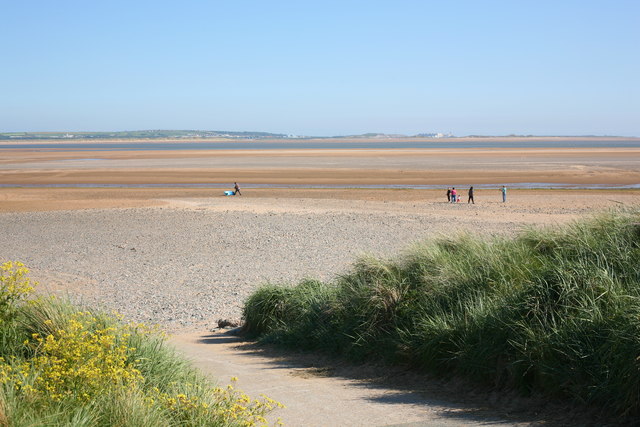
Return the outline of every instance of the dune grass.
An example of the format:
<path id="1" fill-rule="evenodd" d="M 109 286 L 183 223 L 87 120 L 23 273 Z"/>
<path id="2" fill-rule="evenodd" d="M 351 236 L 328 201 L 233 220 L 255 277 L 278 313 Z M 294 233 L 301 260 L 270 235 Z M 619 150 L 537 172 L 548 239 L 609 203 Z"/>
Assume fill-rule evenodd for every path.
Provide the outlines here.
<path id="1" fill-rule="evenodd" d="M 294 287 L 271 285 L 261 288 L 248 299 L 244 309 L 245 331 L 264 340 L 307 349 L 322 350 L 343 355 L 354 360 L 385 360 L 390 363 L 409 364 L 418 369 L 447 376 L 460 376 L 497 388 L 514 388 L 526 393 L 534 392 L 600 406 L 617 414 L 638 415 L 640 411 L 640 214 L 635 211 L 609 213 L 598 217 L 551 229 L 527 229 L 514 238 L 461 236 L 429 241 L 392 260 L 360 259 L 348 274 L 330 283 L 306 280 Z"/>
<path id="2" fill-rule="evenodd" d="M 81 311 L 69 304 L 51 299 L 26 300 L 32 289 L 24 265 L 17 263 L 4 263 L 0 269 L 0 426 L 206 426 L 236 426 L 267 425 L 265 416 L 280 404 L 266 397 L 253 399 L 234 389 L 233 384 L 218 388 L 166 345 L 163 335 L 143 325 L 125 324 L 116 316 L 93 311 Z"/>

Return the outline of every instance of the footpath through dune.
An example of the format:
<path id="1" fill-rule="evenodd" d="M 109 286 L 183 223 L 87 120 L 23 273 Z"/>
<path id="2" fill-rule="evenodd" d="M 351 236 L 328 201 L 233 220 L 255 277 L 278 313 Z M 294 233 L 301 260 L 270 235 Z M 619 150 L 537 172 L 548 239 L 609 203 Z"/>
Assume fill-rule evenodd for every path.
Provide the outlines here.
<path id="1" fill-rule="evenodd" d="M 286 408 L 277 410 L 272 415 L 273 420 L 280 417 L 286 426 L 418 426 L 507 425 L 520 426 L 538 424 L 537 421 L 513 421 L 506 415 L 487 410 L 477 404 L 459 403 L 437 395 L 444 391 L 442 385 L 426 382 L 416 387 L 413 373 L 396 370 L 397 377 L 391 381 L 380 379 L 378 368 L 335 366 L 314 355 L 286 352 L 262 347 L 225 332 L 195 333 L 171 336 L 170 342 L 196 366 L 221 384 L 228 384 L 232 376 L 238 378 L 237 388 L 253 397 L 263 394 L 284 404 Z"/>

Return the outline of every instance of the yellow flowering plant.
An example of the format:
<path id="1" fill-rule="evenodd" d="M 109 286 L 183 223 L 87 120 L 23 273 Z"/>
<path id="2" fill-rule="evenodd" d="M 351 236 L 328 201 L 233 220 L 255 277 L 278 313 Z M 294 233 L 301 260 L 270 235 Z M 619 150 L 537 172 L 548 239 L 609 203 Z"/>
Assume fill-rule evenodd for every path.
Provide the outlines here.
<path id="1" fill-rule="evenodd" d="M 123 416 L 131 411 L 138 415 L 151 414 L 149 425 L 186 426 L 194 425 L 211 426 L 267 426 L 266 415 L 283 405 L 265 396 L 254 400 L 235 388 L 236 377 L 225 387 L 215 387 L 164 347 L 165 338 L 157 329 L 141 324 L 124 324 L 121 315 L 110 316 L 89 311 L 79 311 L 69 304 L 49 299 L 40 299 L 31 304 L 20 304 L 34 289 L 26 275 L 28 271 L 21 263 L 4 263 L 1 271 L 0 306 L 6 319 L 0 325 L 4 343 L 0 343 L 0 425 L 22 425 L 16 414 L 25 414 L 26 424 L 34 424 L 39 417 L 49 425 L 67 425 L 74 417 L 74 411 L 86 415 L 88 409 L 96 419 L 110 420 L 117 425 L 129 425 Z M 51 421 L 54 413 L 58 423 Z"/>
<path id="2" fill-rule="evenodd" d="M 17 302 L 24 299 L 33 292 L 33 284 L 27 275 L 29 271 L 22 263 L 9 261 L 0 265 L 0 321 L 6 319 L 13 314 Z"/>
<path id="3" fill-rule="evenodd" d="M 122 387 L 127 388 L 143 380 L 141 373 L 133 364 L 127 361 L 129 354 L 133 349 L 128 347 L 121 338 L 127 339 L 126 334 L 122 335 L 116 326 L 93 330 L 92 327 L 96 320 L 89 312 L 78 312 L 69 319 L 66 329 L 61 329 L 44 337 L 34 334 L 31 346 L 35 348 L 35 354 L 31 366 L 37 376 L 33 384 L 33 392 L 46 394 L 50 399 L 57 400 L 70 397 L 86 401 L 90 400 L 96 393 L 100 393 L 107 389 Z"/>
<path id="4" fill-rule="evenodd" d="M 284 405 L 264 395 L 257 399 L 253 399 L 241 391 L 235 389 L 236 378 L 232 376 L 231 383 L 225 387 L 205 387 L 194 385 L 183 387 L 181 393 L 164 393 L 155 387 L 148 395 L 148 404 L 158 404 L 171 412 L 174 416 L 189 425 L 188 421 L 196 418 L 214 420 L 225 425 L 260 426 L 269 426 L 266 415 L 277 408 L 284 408 Z M 281 425 L 279 418 L 276 424 Z"/>

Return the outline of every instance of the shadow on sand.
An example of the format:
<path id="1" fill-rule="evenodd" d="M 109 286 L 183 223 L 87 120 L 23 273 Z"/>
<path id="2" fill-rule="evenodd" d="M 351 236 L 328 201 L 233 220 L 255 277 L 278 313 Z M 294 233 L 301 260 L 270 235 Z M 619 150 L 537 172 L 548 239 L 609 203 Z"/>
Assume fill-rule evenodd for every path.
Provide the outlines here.
<path id="1" fill-rule="evenodd" d="M 243 355 L 259 357 L 269 365 L 268 369 L 292 371 L 292 375 L 308 378 L 313 377 L 331 377 L 349 380 L 354 386 L 381 391 L 369 401 L 396 404 L 426 405 L 431 409 L 435 408 L 439 416 L 464 424 L 471 423 L 483 425 L 607 426 L 634 425 L 629 419 L 612 419 L 596 409 L 574 406 L 564 402 L 556 403 L 541 397 L 523 397 L 512 391 L 495 391 L 475 385 L 460 379 L 446 380 L 402 367 L 392 367 L 374 363 L 356 364 L 321 353 L 287 349 L 246 339 L 239 335 L 239 328 L 204 334 L 197 340 L 201 344 L 231 344 L 234 350 Z M 427 425 L 422 423 L 397 424 L 404 427 Z"/>

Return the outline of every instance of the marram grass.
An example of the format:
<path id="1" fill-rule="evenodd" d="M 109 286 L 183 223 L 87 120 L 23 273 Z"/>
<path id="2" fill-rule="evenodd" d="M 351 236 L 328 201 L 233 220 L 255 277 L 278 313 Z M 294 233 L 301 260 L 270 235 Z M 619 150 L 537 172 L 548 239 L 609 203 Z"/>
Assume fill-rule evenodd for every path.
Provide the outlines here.
<path id="1" fill-rule="evenodd" d="M 455 375 L 500 388 L 513 388 L 600 406 L 618 414 L 640 414 L 640 213 L 636 211 L 611 213 L 553 229 L 528 229 L 515 238 L 461 236 L 426 242 L 394 260 L 363 259 L 357 262 L 350 273 L 330 283 L 307 280 L 294 287 L 270 285 L 259 290 L 249 298 L 244 308 L 245 330 L 266 340 L 309 349 L 321 349 L 359 360 L 385 358 L 388 362 L 409 364 L 419 369 L 443 375 Z"/>
<path id="2" fill-rule="evenodd" d="M 162 426 L 240 426 L 267 425 L 266 415 L 281 404 L 265 396 L 255 400 L 235 389 L 233 384 L 220 388 L 211 383 L 165 345 L 162 335 L 142 325 L 127 325 L 116 317 L 90 311 L 80 311 L 71 305 L 53 300 L 25 300 L 33 288 L 28 280 L 26 267 L 19 263 L 5 263 L 0 268 L 0 395 L 0 426 Z"/>

